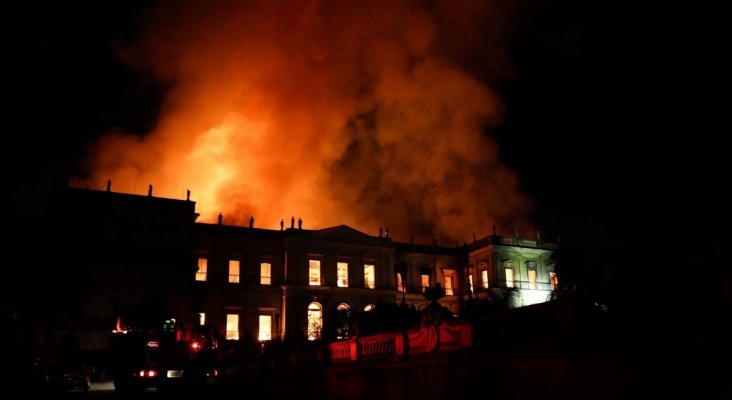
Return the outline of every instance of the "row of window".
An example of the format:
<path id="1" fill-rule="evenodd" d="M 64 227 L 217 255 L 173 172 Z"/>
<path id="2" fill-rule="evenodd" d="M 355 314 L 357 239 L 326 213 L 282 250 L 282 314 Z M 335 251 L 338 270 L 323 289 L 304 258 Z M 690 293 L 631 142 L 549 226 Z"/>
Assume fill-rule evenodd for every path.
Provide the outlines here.
<path id="1" fill-rule="evenodd" d="M 322 286 L 321 275 L 321 260 L 309 259 L 309 277 L 308 282 L 310 286 Z M 348 263 L 344 262 L 337 262 L 337 287 L 349 287 Z M 371 264 L 364 264 L 364 285 L 366 288 L 373 289 L 375 288 L 375 265 Z"/>
<path id="2" fill-rule="evenodd" d="M 445 295 L 454 295 L 454 290 L 455 270 L 443 270 Z M 515 278 L 514 269 L 506 267 L 505 272 L 506 279 L 505 280 L 506 287 L 512 288 L 515 287 Z M 528 289 L 537 290 L 537 272 L 534 270 L 528 270 Z M 407 288 L 406 284 L 402 277 L 402 273 L 397 273 L 397 290 L 400 292 L 406 292 Z M 481 287 L 485 289 L 489 288 L 488 270 L 481 270 Z M 558 286 L 558 279 L 556 273 L 549 271 L 549 279 L 552 290 L 556 290 Z M 430 286 L 430 274 L 421 274 L 422 292 L 425 288 Z M 468 275 L 470 290 L 474 292 L 473 279 L 473 275 Z"/>
<path id="3" fill-rule="evenodd" d="M 323 308 L 321 304 L 317 302 L 312 302 L 308 305 L 307 312 L 307 336 L 308 340 L 315 340 L 320 339 L 321 335 L 323 320 Z M 273 323 L 273 314 L 260 314 L 258 317 L 258 341 L 267 341 L 272 340 L 274 328 Z M 234 314 L 230 313 L 226 315 L 226 329 L 225 338 L 228 340 L 239 340 L 240 336 L 239 327 L 239 314 Z M 342 303 L 337 306 L 337 310 L 347 312 L 351 310 L 351 306 L 346 303 Z M 206 325 L 206 314 L 202 312 L 199 315 L 199 325 Z M 373 310 L 375 306 L 373 304 L 369 304 L 364 307 L 364 311 L 368 312 Z"/>
<path id="4" fill-rule="evenodd" d="M 512 268 L 505 268 L 505 286 L 511 288 L 515 287 L 515 270 Z M 535 290 L 537 289 L 537 274 L 536 270 L 528 270 L 528 288 Z M 549 272 L 549 280 L 552 292 L 558 288 L 558 278 L 555 272 Z M 485 289 L 489 288 L 488 270 L 481 270 L 481 287 Z M 473 282 L 473 276 L 469 274 L 469 280 L 470 290 L 474 291 Z"/>
<path id="5" fill-rule="evenodd" d="M 240 283 L 240 260 L 229 260 L 229 266 L 228 283 Z M 208 281 L 208 259 L 204 258 L 198 258 L 198 268 L 195 275 L 195 281 Z M 271 285 L 271 263 L 267 262 L 260 262 L 260 284 L 265 285 Z"/>
<path id="6" fill-rule="evenodd" d="M 443 288 L 445 290 L 445 294 L 450 296 L 454 295 L 455 281 L 455 270 L 443 270 L 443 277 L 444 281 Z M 403 278 L 401 273 L 397 273 L 397 290 L 404 293 L 407 292 L 407 286 L 405 281 Z M 430 278 L 430 274 L 424 273 L 420 275 L 422 292 L 424 292 L 426 288 L 431 286 Z"/>
<path id="7" fill-rule="evenodd" d="M 312 259 L 309 262 L 309 274 L 308 283 L 312 286 L 321 286 L 321 261 Z M 337 262 L 337 287 L 349 287 L 348 263 L 344 262 Z M 228 283 L 240 283 L 240 260 L 229 260 L 228 279 Z M 364 264 L 364 284 L 366 288 L 375 289 L 375 265 L 371 264 Z M 198 268 L 195 275 L 195 281 L 208 281 L 208 259 L 204 258 L 198 258 Z M 271 277 L 272 265 L 268 262 L 260 262 L 260 285 L 271 285 Z"/>
<path id="8" fill-rule="evenodd" d="M 312 259 L 309 262 L 309 286 L 321 286 L 321 261 Z M 348 262 L 337 262 L 337 287 L 349 287 Z M 455 270 L 443 270 L 445 295 L 454 295 Z M 240 260 L 229 260 L 229 266 L 228 283 L 240 283 Z M 371 264 L 364 264 L 364 283 L 366 288 L 375 289 L 375 266 Z M 260 285 L 271 285 L 271 262 L 260 262 Z M 206 281 L 208 272 L 208 260 L 204 258 L 198 258 L 198 269 L 195 277 L 196 281 Z M 506 267 L 505 272 L 505 286 L 511 288 L 515 287 L 515 269 Z M 536 269 L 529 269 L 528 274 L 529 289 L 537 290 L 537 273 Z M 397 291 L 406 293 L 406 283 L 401 273 L 397 273 Z M 489 288 L 488 270 L 481 270 L 481 286 L 485 289 Z M 558 279 L 556 273 L 549 271 L 549 278 L 552 290 L 556 290 L 558 286 Z M 430 274 L 421 274 L 421 285 L 423 289 L 430 286 Z M 473 291 L 473 276 L 469 275 L 470 290 Z"/>

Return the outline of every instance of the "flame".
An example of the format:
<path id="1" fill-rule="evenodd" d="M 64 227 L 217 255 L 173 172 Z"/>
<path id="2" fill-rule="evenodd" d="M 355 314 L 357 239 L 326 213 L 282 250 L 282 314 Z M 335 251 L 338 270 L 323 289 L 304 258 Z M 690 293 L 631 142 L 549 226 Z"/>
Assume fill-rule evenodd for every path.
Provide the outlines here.
<path id="1" fill-rule="evenodd" d="M 475 232 L 488 235 L 493 224 L 513 233 L 513 226 L 531 229 L 524 212 L 531 210 L 531 201 L 520 192 L 518 177 L 499 162 L 496 143 L 486 133 L 500 122 L 502 110 L 498 97 L 485 82 L 507 73 L 501 43 L 510 13 L 505 5 L 474 1 L 452 2 L 385 1 L 367 2 L 314 1 L 210 2 L 192 1 L 181 4 L 164 3 L 150 10 L 138 40 L 120 49 L 120 55 L 132 66 L 150 71 L 169 85 L 155 129 L 142 136 L 112 131 L 96 142 L 88 160 L 88 177 L 76 179 L 75 184 L 101 188 L 111 178 L 115 191 L 143 194 L 152 183 L 155 196 L 183 198 L 189 188 L 203 221 L 214 221 L 221 211 L 226 224 L 246 224 L 252 215 L 257 227 L 278 229 L 280 219 L 302 218 L 307 230 L 345 223 L 374 235 L 380 227 L 390 227 L 393 237 L 403 240 L 411 236 L 465 241 Z M 479 75 L 464 66 L 473 63 L 486 66 Z"/>

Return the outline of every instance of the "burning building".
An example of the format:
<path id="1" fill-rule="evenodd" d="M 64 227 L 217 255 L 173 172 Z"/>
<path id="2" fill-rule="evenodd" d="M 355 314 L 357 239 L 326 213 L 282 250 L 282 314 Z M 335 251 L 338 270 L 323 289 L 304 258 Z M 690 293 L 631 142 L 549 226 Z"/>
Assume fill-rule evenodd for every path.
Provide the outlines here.
<path id="1" fill-rule="evenodd" d="M 155 197 L 151 186 L 147 195 L 132 195 L 112 192 L 109 185 L 106 191 L 72 188 L 60 189 L 52 208 L 48 251 L 38 256 L 35 269 L 54 279 L 43 280 L 43 307 L 49 319 L 43 341 L 70 342 L 81 348 L 102 349 L 112 330 L 158 322 L 173 316 L 183 336 L 203 326 L 218 332 L 223 340 L 260 342 L 291 338 L 333 341 L 354 336 L 352 314 L 367 313 L 385 305 L 401 303 L 420 309 L 428 304 L 422 292 L 438 285 L 445 291 L 441 303 L 458 316 L 466 300 L 485 298 L 498 291 L 512 290 L 512 307 L 545 302 L 558 284 L 552 257 L 556 244 L 539 240 L 493 234 L 458 247 L 394 241 L 386 229 L 373 236 L 344 225 L 315 229 L 303 229 L 303 222 L 292 217 L 272 229 L 258 226 L 253 215 L 245 226 L 227 224 L 222 214 L 216 223 L 198 223 L 194 201 Z"/>

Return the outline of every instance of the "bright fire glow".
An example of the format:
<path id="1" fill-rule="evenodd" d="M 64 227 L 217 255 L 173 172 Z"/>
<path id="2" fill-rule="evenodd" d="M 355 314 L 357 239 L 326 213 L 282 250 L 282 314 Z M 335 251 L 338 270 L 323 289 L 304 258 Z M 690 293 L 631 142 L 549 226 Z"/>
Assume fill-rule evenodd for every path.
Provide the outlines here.
<path id="1" fill-rule="evenodd" d="M 372 264 L 365 264 L 364 267 L 364 273 L 365 287 L 370 289 L 374 289 L 375 287 L 375 266 Z"/>
<path id="2" fill-rule="evenodd" d="M 396 240 L 430 241 L 435 231 L 449 246 L 475 232 L 486 234 L 493 224 L 510 233 L 516 225 L 526 232 L 535 230 L 526 220 L 532 204 L 520 191 L 517 177 L 499 162 L 497 146 L 487 133 L 501 122 L 502 104 L 487 83 L 511 75 L 503 46 L 512 9 L 500 2 L 465 0 L 426 2 L 402 1 L 282 1 L 238 2 L 233 9 L 228 2 L 162 2 L 147 13 L 137 39 L 120 49 L 121 57 L 134 68 L 148 71 L 168 85 L 154 130 L 141 136 L 112 131 L 96 143 L 86 165 L 88 177 L 76 179 L 72 184 L 102 189 L 111 178 L 113 191 L 144 194 L 152 183 L 155 196 L 184 199 L 189 188 L 202 222 L 214 222 L 221 211 L 229 224 L 246 225 L 253 215 L 256 227 L 278 229 L 280 219 L 296 215 L 312 230 L 344 223 L 374 235 L 379 226 L 389 227 Z"/>
<path id="3" fill-rule="evenodd" d="M 258 340 L 263 341 L 267 341 L 272 339 L 272 315 L 259 315 L 259 329 Z"/>
<path id="4" fill-rule="evenodd" d="M 127 330 L 122 328 L 121 319 L 121 317 L 117 317 L 115 329 L 114 328 L 112 332 L 117 334 L 126 334 L 127 332 Z"/>
<path id="5" fill-rule="evenodd" d="M 265 285 L 270 285 L 271 283 L 271 263 L 266 262 L 262 262 L 261 264 L 260 262 L 260 284 Z"/>
<path id="6" fill-rule="evenodd" d="M 338 276 L 337 285 L 339 287 L 348 287 L 348 263 L 344 262 L 338 262 L 337 265 L 337 278 Z"/>
<path id="7" fill-rule="evenodd" d="M 226 325 L 226 340 L 239 340 L 239 314 L 227 314 Z"/>
<path id="8" fill-rule="evenodd" d="M 320 260 L 309 260 L 309 285 L 314 286 L 321 286 L 320 275 Z"/>

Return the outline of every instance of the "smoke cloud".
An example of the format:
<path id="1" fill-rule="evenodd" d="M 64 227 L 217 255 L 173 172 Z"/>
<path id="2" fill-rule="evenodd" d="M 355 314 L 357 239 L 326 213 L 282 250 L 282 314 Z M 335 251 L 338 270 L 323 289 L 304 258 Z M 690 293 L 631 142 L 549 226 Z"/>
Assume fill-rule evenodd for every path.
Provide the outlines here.
<path id="1" fill-rule="evenodd" d="M 203 221 L 214 221 L 221 211 L 226 224 L 244 224 L 254 215 L 256 227 L 279 228 L 279 220 L 302 217 L 306 230 L 346 224 L 371 234 L 386 226 L 397 240 L 431 241 L 436 234 L 442 244 L 452 244 L 490 233 L 493 224 L 506 235 L 515 228 L 531 229 L 526 217 L 532 202 L 521 193 L 517 176 L 500 163 L 496 142 L 490 138 L 490 129 L 501 123 L 502 105 L 489 83 L 510 73 L 503 44 L 512 12 L 504 2 L 466 1 L 385 1 L 361 1 L 162 2 L 147 12 L 138 40 L 120 49 L 120 56 L 132 67 L 152 71 L 157 79 L 168 84 L 156 129 L 141 137 L 112 131 L 97 142 L 88 161 L 89 176 L 77 183 L 102 188 L 110 177 L 114 190 L 142 194 L 152 183 L 155 196 L 184 198 L 188 188 Z"/>

